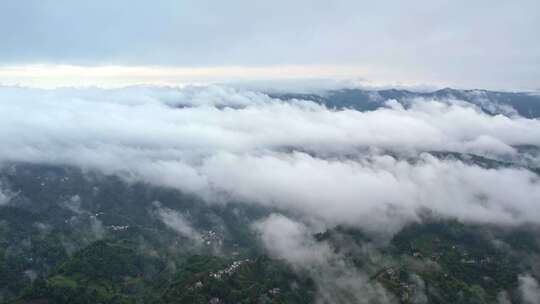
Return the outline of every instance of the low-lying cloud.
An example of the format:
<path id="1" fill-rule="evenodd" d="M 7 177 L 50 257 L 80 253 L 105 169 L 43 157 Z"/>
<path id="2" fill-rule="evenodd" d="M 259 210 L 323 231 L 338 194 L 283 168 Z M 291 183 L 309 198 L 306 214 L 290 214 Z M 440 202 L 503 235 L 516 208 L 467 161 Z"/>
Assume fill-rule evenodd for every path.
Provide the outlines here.
<path id="1" fill-rule="evenodd" d="M 192 226 L 190 222 L 186 216 L 179 212 L 165 207 L 163 207 L 159 204 L 157 204 L 156 214 L 161 221 L 168 227 L 173 230 L 180 235 L 189 239 L 197 243 L 202 243 L 202 237 Z"/>
<path id="2" fill-rule="evenodd" d="M 523 275 L 519 277 L 519 289 L 524 303 L 529 304 L 540 304 L 540 287 L 537 281 L 532 276 L 528 275 Z"/>
<path id="3" fill-rule="evenodd" d="M 10 194 L 6 188 L 5 190 L 1 182 L 0 183 L 0 206 L 7 204 L 11 199 L 11 192 Z"/>
<path id="4" fill-rule="evenodd" d="M 370 280 L 367 274 L 348 264 L 345 258 L 340 254 L 335 252 L 327 242 L 318 242 L 313 238 L 312 231 L 305 225 L 279 214 L 273 214 L 268 217 L 257 222 L 253 226 L 254 230 L 259 234 L 263 245 L 272 257 L 286 261 L 298 271 L 307 271 L 314 280 L 318 288 L 316 303 L 399 303 L 395 297 L 384 289 L 378 282 Z"/>
<path id="5" fill-rule="evenodd" d="M 377 156 L 363 160 L 328 160 L 316 158 L 303 153 L 256 156 L 218 155 L 206 162 L 202 169 L 203 174 L 215 187 L 245 201 L 252 201 L 315 216 L 333 224 L 345 223 L 371 229 L 392 231 L 408 221 L 417 219 L 417 212 L 425 207 L 440 214 L 475 222 L 512 224 L 538 221 L 539 215 L 537 205 L 540 200 L 540 184 L 538 176 L 526 170 L 509 168 L 489 169 L 464 164 L 463 162 L 440 160 L 424 153 L 415 164 L 388 156 Z"/>
<path id="6" fill-rule="evenodd" d="M 0 144 L 0 163 L 23 162 L 64 164 L 121 175 L 125 178 L 171 187 L 197 194 L 209 201 L 226 201 L 230 199 L 280 208 L 329 224 L 347 224 L 377 230 L 393 231 L 408 221 L 416 220 L 418 211 L 427 208 L 441 215 L 456 217 L 465 221 L 508 224 L 539 223 L 540 184 L 538 175 L 527 169 L 514 167 L 486 168 L 457 160 L 435 158 L 424 151 L 448 151 L 478 154 L 506 160 L 519 157 L 518 145 L 540 146 L 540 121 L 516 116 L 490 116 L 471 106 L 456 102 L 416 100 L 407 109 L 393 101 L 386 101 L 386 107 L 370 112 L 330 109 L 310 101 L 294 100 L 287 102 L 260 93 L 219 86 L 171 88 L 139 87 L 109 90 L 99 89 L 72 89 L 42 90 L 13 87 L 0 87 Z"/>

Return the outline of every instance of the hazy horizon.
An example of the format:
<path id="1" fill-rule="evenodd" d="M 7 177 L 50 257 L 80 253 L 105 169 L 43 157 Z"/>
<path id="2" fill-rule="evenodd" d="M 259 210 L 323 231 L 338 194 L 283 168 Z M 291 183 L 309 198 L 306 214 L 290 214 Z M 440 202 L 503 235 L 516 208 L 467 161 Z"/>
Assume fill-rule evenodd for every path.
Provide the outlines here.
<path id="1" fill-rule="evenodd" d="M 148 3 L 141 1 L 47 1 L 24 0 L 20 1 L 4 1 L 0 6 L 0 83 L 42 86 L 96 85 L 107 86 L 150 83 L 155 84 L 178 84 L 314 78 L 361 81 L 383 85 L 421 85 L 445 87 L 511 90 L 538 90 L 540 86 L 540 40 L 535 38 L 540 27 L 540 4 L 533 0 L 522 0 L 517 2 L 497 1 L 388 1 L 371 2 L 346 0 L 332 1 L 275 1 L 268 3 L 241 0 L 224 3 L 161 0 Z"/>

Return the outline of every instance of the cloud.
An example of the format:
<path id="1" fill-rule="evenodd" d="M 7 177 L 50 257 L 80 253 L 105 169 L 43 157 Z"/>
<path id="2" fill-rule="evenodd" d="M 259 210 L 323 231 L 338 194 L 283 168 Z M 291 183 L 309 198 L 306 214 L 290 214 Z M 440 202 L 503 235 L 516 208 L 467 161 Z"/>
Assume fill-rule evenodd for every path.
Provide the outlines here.
<path id="1" fill-rule="evenodd" d="M 393 1 L 364 1 L 342 0 L 332 2 L 299 0 L 293 3 L 284 0 L 265 3 L 242 0 L 229 1 L 225 3 L 203 0 L 196 3 L 176 0 L 156 0 L 150 4 L 140 1 L 119 0 L 112 2 L 103 0 L 66 2 L 61 5 L 53 1 L 22 0 L 2 3 L 0 9 L 0 36 L 3 46 L 0 50 L 0 64 L 54 64 L 93 65 L 213 67 L 236 66 L 338 65 L 342 67 L 358 66 L 365 72 L 361 76 L 376 80 L 440 82 L 469 86 L 517 87 L 534 89 L 538 87 L 538 40 L 530 38 L 538 36 L 539 20 L 539 5 L 537 0 L 522 0 L 518 3 L 502 1 L 444 1 L 415 0 L 404 3 Z"/>
<path id="2" fill-rule="evenodd" d="M 506 291 L 501 291 L 497 296 L 497 304 L 510 304 L 512 303 L 508 294 Z"/>
<path id="3" fill-rule="evenodd" d="M 519 277 L 519 289 L 521 293 L 522 298 L 525 304 L 540 304 L 540 287 L 536 279 L 528 275 L 524 275 Z"/>
<path id="4" fill-rule="evenodd" d="M 68 209 L 77 215 L 88 214 L 88 211 L 84 210 L 81 205 L 82 201 L 79 195 L 74 195 L 65 201 L 61 203 L 62 206 Z"/>
<path id="5" fill-rule="evenodd" d="M 60 206 L 68 209 L 76 215 L 70 218 L 70 223 L 74 226 L 79 225 L 81 220 L 87 220 L 94 237 L 100 239 L 106 234 L 106 230 L 102 222 L 98 217 L 87 210 L 84 209 L 82 205 L 82 198 L 77 194 L 68 198 L 64 201 L 60 202 Z"/>
<path id="6" fill-rule="evenodd" d="M 515 145 L 540 145 L 540 121 L 516 116 L 491 116 L 463 103 L 416 100 L 407 108 L 389 100 L 384 108 L 369 112 L 350 110 L 332 110 L 309 101 L 297 100 L 286 102 L 261 93 L 221 86 L 179 88 L 165 87 L 134 87 L 110 90 L 96 88 L 44 90 L 0 86 L 0 163 L 21 162 L 64 164 L 121 176 L 127 180 L 142 181 L 175 188 L 202 196 L 209 202 L 235 200 L 280 208 L 329 224 L 346 224 L 391 232 L 408 222 L 416 220 L 418 209 L 428 208 L 439 214 L 474 222 L 507 224 L 538 223 L 540 192 L 538 176 L 527 169 L 512 167 L 488 169 L 457 160 L 435 158 L 424 151 L 447 151 L 473 153 L 506 160 L 524 157 L 516 150 Z M 535 159 L 527 159 L 532 165 L 539 166 Z"/>
<path id="7" fill-rule="evenodd" d="M 267 248 L 270 254 L 283 259 L 296 266 L 307 266 L 312 264 L 316 265 L 324 263 L 333 255 L 332 249 L 325 243 L 318 243 L 313 239 L 312 234 L 302 223 L 296 222 L 280 214 L 273 214 L 268 217 L 258 222 L 253 225 L 254 229 L 260 234 L 262 242 Z"/>
<path id="8" fill-rule="evenodd" d="M 155 211 L 160 220 L 167 226 L 182 236 L 187 238 L 197 243 L 201 243 L 203 239 L 201 235 L 192 227 L 192 225 L 186 216 L 177 211 L 164 207 L 160 206 L 160 204 L 157 204 L 158 209 Z"/>
<path id="9" fill-rule="evenodd" d="M 394 231 L 404 223 L 417 219 L 417 210 L 428 208 L 442 215 L 456 217 L 462 220 L 476 222 L 511 224 L 529 222 L 538 223 L 537 203 L 540 198 L 539 178 L 529 171 L 518 169 L 486 169 L 456 161 L 444 161 L 425 154 L 414 164 L 388 156 L 377 156 L 368 160 L 350 161 L 320 159 L 301 153 L 258 156 L 217 155 L 206 164 L 203 171 L 210 183 L 240 199 L 308 214 L 334 224 L 345 223 L 370 229 Z M 249 168 L 249 170 L 237 170 L 240 168 Z"/>
<path id="10" fill-rule="evenodd" d="M 348 265 L 344 257 L 337 253 L 325 242 L 316 242 L 313 236 L 313 231 L 302 223 L 290 219 L 280 214 L 274 214 L 255 223 L 252 227 L 259 233 L 262 243 L 272 256 L 286 261 L 298 270 L 307 271 L 316 282 L 318 290 L 316 303 L 398 303 L 398 301 L 379 284 L 375 282 L 370 282 L 368 275 L 358 270 L 352 265 Z"/>
<path id="11" fill-rule="evenodd" d="M 489 148 L 495 153 L 508 153 L 510 145 L 529 144 L 540 145 L 539 121 L 519 117 L 489 116 L 473 108 L 431 101 L 414 103 L 410 109 L 404 109 L 394 103 L 388 103 L 392 107 L 370 112 L 360 112 L 352 110 L 333 111 L 311 102 L 295 101 L 288 103 L 271 98 L 259 93 L 211 86 L 196 88 L 190 87 L 185 89 L 140 87 L 113 90 L 91 89 L 36 90 L 12 87 L 2 87 L 0 93 L 3 121 L 2 140 L 9 144 L 26 146 L 26 153 L 38 152 L 39 146 L 54 142 L 69 148 L 73 147 L 98 149 L 99 145 L 124 148 L 197 149 L 217 149 L 229 151 L 247 151 L 255 149 L 274 149 L 280 147 L 314 148 L 318 151 L 349 151 L 358 147 L 375 147 L 383 149 L 402 149 L 443 150 L 480 152 Z M 178 110 L 172 107 L 185 107 Z"/>
<path id="12" fill-rule="evenodd" d="M 0 183 L 0 206 L 5 205 L 11 200 L 12 194 L 8 191 L 10 190 L 4 189 L 4 188 L 1 182 Z"/>

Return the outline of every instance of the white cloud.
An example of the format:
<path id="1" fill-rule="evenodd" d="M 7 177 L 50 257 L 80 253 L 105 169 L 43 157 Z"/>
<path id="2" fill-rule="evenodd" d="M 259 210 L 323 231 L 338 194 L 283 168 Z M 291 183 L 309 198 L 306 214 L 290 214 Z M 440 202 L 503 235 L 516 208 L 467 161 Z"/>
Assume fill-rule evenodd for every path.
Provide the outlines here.
<path id="1" fill-rule="evenodd" d="M 416 212 L 422 208 L 429 208 L 440 214 L 455 217 L 466 221 L 511 224 L 529 222 L 537 223 L 540 216 L 537 206 L 540 196 L 540 183 L 538 177 L 529 171 L 517 169 L 485 169 L 455 161 L 443 161 L 428 155 L 422 155 L 418 162 L 414 164 L 387 156 L 376 156 L 366 160 L 352 161 L 318 159 L 303 153 L 281 154 L 259 156 L 239 156 L 232 154 L 217 155 L 205 164 L 202 171 L 212 185 L 243 200 L 298 211 L 334 224 L 345 223 L 371 229 L 392 231 L 399 228 L 403 223 L 416 219 Z"/>
<path id="2" fill-rule="evenodd" d="M 534 278 L 529 275 L 524 275 L 519 277 L 519 289 L 521 293 L 522 299 L 525 304 L 540 304 L 540 287 L 538 283 Z"/>
<path id="3" fill-rule="evenodd" d="M 0 183 L 0 206 L 7 204 L 11 199 L 12 196 L 10 192 L 6 189 L 5 190 L 1 182 Z"/>
<path id="4" fill-rule="evenodd" d="M 184 215 L 177 211 L 163 207 L 159 206 L 156 212 L 161 221 L 170 228 L 179 234 L 185 237 L 198 243 L 202 243 L 202 237 L 192 226 L 189 220 Z"/>
<path id="5" fill-rule="evenodd" d="M 453 102 L 445 103 L 418 99 L 408 109 L 389 101 L 388 107 L 369 112 L 331 110 L 309 101 L 282 102 L 260 93 L 219 86 L 177 88 L 135 87 L 115 90 L 83 89 L 40 90 L 11 87 L 0 87 L 0 162 L 18 161 L 41 162 L 73 165 L 176 188 L 198 194 L 211 201 L 229 198 L 291 210 L 332 224 L 345 223 L 378 230 L 393 231 L 405 222 L 416 219 L 417 209 L 428 207 L 441 214 L 469 221 L 514 224 L 529 222 L 538 223 L 540 194 L 538 176 L 524 169 L 510 168 L 487 169 L 451 160 L 442 160 L 418 153 L 431 150 L 465 152 L 509 158 L 519 156 L 512 146 L 521 144 L 540 145 L 540 121 L 521 117 L 489 116 L 473 108 Z M 414 162 L 406 161 L 394 155 L 413 156 Z"/>
<path id="6" fill-rule="evenodd" d="M 201 67 L 217 70 L 223 67 L 248 66 L 252 67 L 269 66 L 281 71 L 278 76 L 285 77 L 291 73 L 287 66 L 294 64 L 309 68 L 315 65 L 334 65 L 338 71 L 358 66 L 363 73 L 358 76 L 380 81 L 405 81 L 445 83 L 470 86 L 538 89 L 539 69 L 538 50 L 540 46 L 537 38 L 540 18 L 538 0 L 520 0 L 519 2 L 478 0 L 473 3 L 464 0 L 444 1 L 412 0 L 405 3 L 391 0 L 371 1 L 340 0 L 331 2 L 310 0 L 259 2 L 240 0 L 218 3 L 214 1 L 156 0 L 150 4 L 125 0 L 108 1 L 102 0 L 87 1 L 73 0 L 60 5 L 42 1 L 3 1 L 0 13 L 0 34 L 3 46 L 0 50 L 0 64 L 66 64 L 86 66 L 109 64 L 131 67 L 180 66 L 185 70 Z M 26 79 L 37 82 L 48 82 L 42 75 L 36 74 Z M 127 77 L 136 78 L 141 76 L 138 69 Z M 95 78 L 101 82 L 111 81 L 109 77 Z M 169 80 L 170 74 L 165 73 L 160 80 Z M 256 74 L 247 72 L 245 77 L 250 78 Z"/>
<path id="7" fill-rule="evenodd" d="M 376 282 L 370 282 L 369 276 L 352 266 L 347 264 L 343 256 L 334 252 L 332 248 L 325 242 L 316 242 L 313 237 L 313 231 L 305 225 L 278 214 L 274 214 L 254 224 L 254 228 L 259 234 L 263 245 L 273 257 L 283 259 L 297 269 L 308 271 L 317 284 L 318 291 L 315 303 L 398 303 L 395 298 Z"/>
<path id="8" fill-rule="evenodd" d="M 326 243 L 318 243 L 312 238 L 312 234 L 307 227 L 284 216 L 279 214 L 273 214 L 268 217 L 254 224 L 254 228 L 260 235 L 263 243 L 266 247 L 270 254 L 287 261 L 296 266 L 318 265 L 324 263 L 333 255 L 332 250 Z"/>

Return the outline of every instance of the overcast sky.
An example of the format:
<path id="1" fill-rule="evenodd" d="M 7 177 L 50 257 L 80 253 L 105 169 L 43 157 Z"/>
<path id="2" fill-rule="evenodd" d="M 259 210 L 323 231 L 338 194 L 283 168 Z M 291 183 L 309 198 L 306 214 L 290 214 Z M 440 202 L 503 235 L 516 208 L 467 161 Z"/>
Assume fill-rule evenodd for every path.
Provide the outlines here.
<path id="1" fill-rule="evenodd" d="M 335 76 L 357 78 L 379 82 L 425 83 L 459 86 L 510 89 L 540 89 L 540 0 L 507 0 L 444 1 L 440 0 L 382 1 L 339 0 L 329 1 L 308 0 L 285 1 L 281 0 L 267 1 L 241 0 L 228 1 L 138 0 L 6 0 L 0 2 L 0 65 L 4 71 L 0 76 L 0 83 L 28 82 L 29 76 L 11 72 L 16 68 L 35 69 L 38 64 L 46 71 L 57 69 L 56 65 L 83 66 L 82 76 L 88 67 L 114 66 L 118 69 L 152 67 L 154 77 L 175 80 L 227 79 L 227 69 L 233 66 L 237 68 L 231 79 L 246 71 L 246 78 L 263 78 L 266 70 L 273 71 L 280 67 L 304 68 L 306 78 Z M 220 69 L 221 75 L 200 75 L 200 68 Z M 270 73 L 267 78 L 282 78 L 286 72 Z M 102 71 L 98 78 L 109 75 Z"/>

